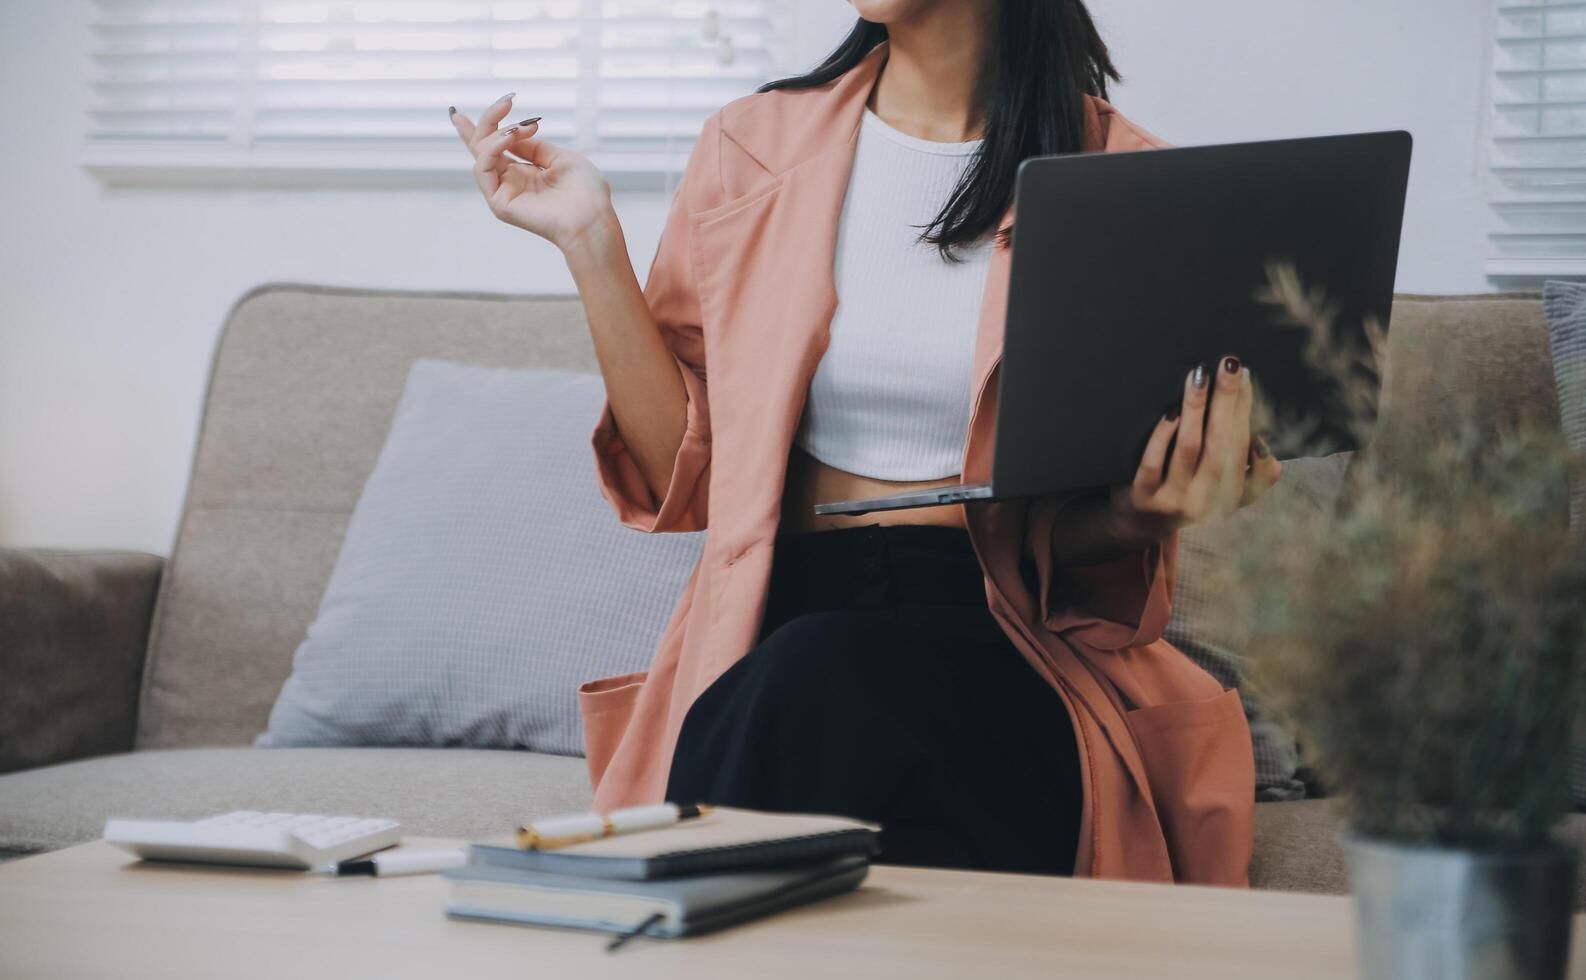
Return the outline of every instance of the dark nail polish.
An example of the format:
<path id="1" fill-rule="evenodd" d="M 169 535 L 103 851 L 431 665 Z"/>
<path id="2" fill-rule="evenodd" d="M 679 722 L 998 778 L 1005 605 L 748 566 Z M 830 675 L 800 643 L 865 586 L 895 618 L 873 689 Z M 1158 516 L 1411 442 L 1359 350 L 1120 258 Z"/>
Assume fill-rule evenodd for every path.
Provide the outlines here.
<path id="1" fill-rule="evenodd" d="M 516 126 L 523 127 L 539 122 L 542 117 L 538 116 L 525 119 L 517 123 Z"/>
<path id="2" fill-rule="evenodd" d="M 1204 365 L 1198 364 L 1193 371 L 1191 379 L 1192 386 L 1197 389 L 1201 389 L 1205 388 L 1208 380 L 1208 374 Z"/>
<path id="3" fill-rule="evenodd" d="M 1254 439 L 1253 447 L 1256 455 L 1261 458 L 1267 458 L 1271 454 L 1269 448 L 1261 438 Z"/>
<path id="4" fill-rule="evenodd" d="M 506 127 L 499 132 L 503 135 L 508 136 L 515 135 L 518 131 L 518 127 L 514 125 Z"/>
<path id="5" fill-rule="evenodd" d="M 448 112 L 449 118 L 455 116 L 457 112 L 457 108 L 454 106 L 448 106 Z"/>
<path id="6" fill-rule="evenodd" d="M 1238 358 L 1230 356 L 1226 358 L 1223 363 L 1223 368 L 1229 375 L 1238 374 L 1241 369 L 1241 363 Z"/>
<path id="7" fill-rule="evenodd" d="M 1169 422 L 1175 422 L 1179 419 L 1181 411 L 1180 407 L 1176 405 L 1170 409 L 1166 415 L 1166 420 Z"/>

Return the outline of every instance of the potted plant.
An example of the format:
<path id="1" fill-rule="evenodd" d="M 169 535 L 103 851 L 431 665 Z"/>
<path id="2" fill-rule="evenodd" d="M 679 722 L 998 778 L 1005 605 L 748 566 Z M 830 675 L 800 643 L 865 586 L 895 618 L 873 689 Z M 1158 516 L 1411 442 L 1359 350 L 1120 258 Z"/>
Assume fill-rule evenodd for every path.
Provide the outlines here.
<path id="1" fill-rule="evenodd" d="M 1343 344 L 1326 298 L 1304 289 L 1292 269 L 1274 267 L 1266 296 L 1289 325 L 1309 330 L 1309 358 L 1328 379 L 1361 445 L 1335 508 L 1292 505 L 1247 538 L 1230 570 L 1250 635 L 1251 676 L 1256 688 L 1291 726 L 1322 783 L 1338 793 L 1348 829 L 1343 836 L 1356 901 L 1358 960 L 1365 978 L 1563 978 L 1567 962 L 1577 855 L 1551 835 L 1569 805 L 1569 747 L 1577 734 L 1586 676 L 1586 532 L 1568 533 L 1568 480 L 1584 472 L 1558 427 L 1525 420 L 1496 429 L 1472 403 L 1463 424 L 1433 437 L 1400 430 L 1388 415 L 1375 425 L 1386 336 L 1366 323 L 1363 344 Z M 1267 419 L 1275 448 L 1290 455 L 1317 453 L 1316 430 L 1302 419 Z"/>

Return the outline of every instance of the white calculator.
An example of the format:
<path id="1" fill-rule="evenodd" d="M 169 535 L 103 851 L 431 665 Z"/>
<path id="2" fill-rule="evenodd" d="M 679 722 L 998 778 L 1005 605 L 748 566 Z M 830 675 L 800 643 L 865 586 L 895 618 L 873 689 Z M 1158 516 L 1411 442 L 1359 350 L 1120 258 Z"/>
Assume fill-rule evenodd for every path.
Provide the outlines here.
<path id="1" fill-rule="evenodd" d="M 401 838 L 401 825 L 393 820 L 340 816 L 247 811 L 236 811 L 195 821 L 146 820 L 111 818 L 105 826 L 104 840 L 147 860 L 194 862 L 302 869 L 322 867 L 396 845 Z"/>

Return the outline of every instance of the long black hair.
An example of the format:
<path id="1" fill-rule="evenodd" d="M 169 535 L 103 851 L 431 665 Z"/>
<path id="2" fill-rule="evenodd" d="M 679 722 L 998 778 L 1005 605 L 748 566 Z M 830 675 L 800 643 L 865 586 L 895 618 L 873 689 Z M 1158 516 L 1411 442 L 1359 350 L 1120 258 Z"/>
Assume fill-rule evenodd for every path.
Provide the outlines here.
<path id="1" fill-rule="evenodd" d="M 1083 0 L 1001 0 L 981 76 L 976 82 L 983 128 L 983 145 L 935 219 L 925 227 L 920 240 L 937 246 L 950 260 L 958 247 L 970 245 L 997 228 L 1012 202 L 1018 165 L 1030 157 L 1078 152 L 1084 148 L 1086 119 L 1085 96 L 1107 97 L 1107 84 L 1120 78 Z M 850 70 L 889 35 L 885 26 L 861 19 L 836 49 L 810 73 L 767 83 L 760 91 L 814 88 L 828 83 Z"/>

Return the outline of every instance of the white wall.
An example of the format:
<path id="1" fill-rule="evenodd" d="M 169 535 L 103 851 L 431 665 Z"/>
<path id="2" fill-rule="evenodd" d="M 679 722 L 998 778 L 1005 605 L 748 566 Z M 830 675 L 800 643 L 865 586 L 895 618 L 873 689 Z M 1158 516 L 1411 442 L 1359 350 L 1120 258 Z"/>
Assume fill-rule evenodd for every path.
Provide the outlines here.
<path id="1" fill-rule="evenodd" d="M 361 286 L 551 292 L 570 288 L 565 270 L 550 248 L 489 219 L 472 193 L 444 191 L 290 192 L 105 191 L 77 169 L 76 148 L 88 95 L 84 49 L 88 0 L 0 0 L 0 112 L 8 122 L 0 169 L 0 544 L 169 550 L 185 484 L 208 361 L 222 317 L 236 297 L 260 282 L 283 279 Z M 1405 290 L 1451 292 L 1487 289 L 1481 270 L 1486 223 L 1477 168 L 1489 0 L 1091 0 L 1129 82 L 1114 97 L 1125 111 L 1170 141 L 1190 143 L 1388 127 L 1411 129 L 1419 143 L 1400 283 Z M 812 60 L 835 41 L 852 17 L 841 0 L 794 0 L 800 19 L 799 51 Z M 653 247 L 666 204 L 662 192 L 619 194 L 618 205 L 641 269 Z"/>
<path id="2" fill-rule="evenodd" d="M 1207 143 L 1383 129 L 1409 129 L 1416 141 L 1399 276 L 1400 291 L 1447 293 L 1487 291 L 1483 268 L 1489 224 L 1479 170 L 1494 0 L 1198 0 L 1192 3 L 1165 3 L 1160 0 L 1091 0 L 1090 5 L 1126 79 L 1114 99 L 1129 116 L 1173 143 Z"/>

